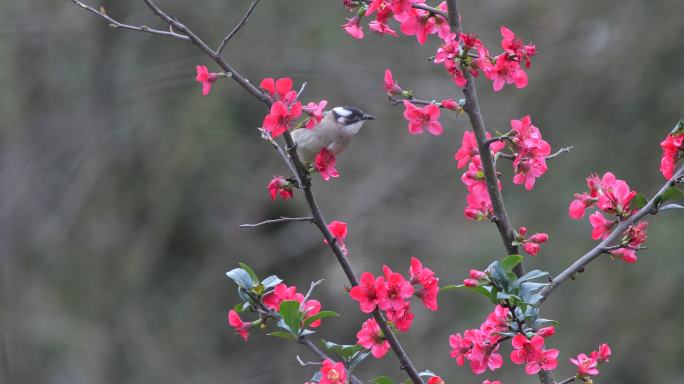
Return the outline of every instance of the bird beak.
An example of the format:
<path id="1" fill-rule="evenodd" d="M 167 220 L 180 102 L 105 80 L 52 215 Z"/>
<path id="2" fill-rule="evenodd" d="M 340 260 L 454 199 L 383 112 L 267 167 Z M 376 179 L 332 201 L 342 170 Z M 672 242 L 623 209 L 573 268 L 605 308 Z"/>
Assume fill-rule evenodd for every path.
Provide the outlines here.
<path id="1" fill-rule="evenodd" d="M 362 120 L 374 120 L 375 118 L 374 116 L 367 114 L 364 113 L 362 117 Z"/>

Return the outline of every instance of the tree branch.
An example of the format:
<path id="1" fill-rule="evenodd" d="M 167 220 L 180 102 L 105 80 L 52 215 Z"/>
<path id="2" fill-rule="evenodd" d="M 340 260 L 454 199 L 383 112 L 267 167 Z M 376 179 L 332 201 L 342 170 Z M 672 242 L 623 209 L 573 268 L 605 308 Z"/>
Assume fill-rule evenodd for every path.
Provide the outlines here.
<path id="1" fill-rule="evenodd" d="M 241 224 L 238 228 L 253 228 L 269 224 L 274 224 L 288 222 L 313 222 L 313 217 L 281 217 L 277 219 L 272 219 L 253 224 Z"/>
<path id="2" fill-rule="evenodd" d="M 547 286 L 539 293 L 542 297 L 539 303 L 543 303 L 554 290 L 564 282 L 581 270 L 588 264 L 608 249 L 610 249 L 610 244 L 625 232 L 629 227 L 645 216 L 654 212 L 656 207 L 656 200 L 660 196 L 670 187 L 676 184 L 676 180 L 680 177 L 684 175 L 684 165 L 677 170 L 674 175 L 654 196 L 648 203 L 637 212 L 623 221 L 600 243 L 555 277 L 548 286 Z"/>
<path id="3" fill-rule="evenodd" d="M 477 141 L 488 191 L 491 200 L 495 218 L 495 223 L 498 229 L 506 250 L 509 255 L 514 254 L 518 254 L 518 247 L 513 245 L 515 238 L 515 232 L 509 220 L 500 190 L 498 188 L 498 181 L 494 161 L 491 152 L 486 144 L 486 128 L 480 110 L 474 79 L 470 71 L 464 71 L 467 82 L 466 86 L 463 90 L 465 97 L 465 104 L 464 109 L 469 118 L 472 127 Z M 461 33 L 460 15 L 457 0 L 447 0 L 449 22 L 454 32 Z M 514 272 L 519 276 L 525 273 L 521 262 L 515 267 Z"/>
<path id="4" fill-rule="evenodd" d="M 440 16 L 446 19 L 448 17 L 448 13 L 441 10 L 442 9 L 431 7 L 426 5 L 421 3 L 422 4 L 412 4 L 412 8 L 424 10 L 429 12 L 432 14 Z"/>
<path id="5" fill-rule="evenodd" d="M 217 55 L 221 55 L 223 51 L 227 44 L 246 23 L 251 14 L 260 0 L 253 0 L 249 8 L 242 18 L 238 24 L 236 24 L 232 31 L 222 40 L 216 51 Z"/>
<path id="6" fill-rule="evenodd" d="M 159 35 L 178 39 L 186 41 L 190 41 L 189 37 L 171 31 L 159 30 L 144 26 L 135 26 L 122 23 L 107 15 L 103 8 L 99 10 L 87 5 L 80 1 L 76 0 L 70 0 L 75 4 L 100 17 L 109 22 L 109 26 L 116 29 L 117 28 Z"/>
<path id="7" fill-rule="evenodd" d="M 311 190 L 310 178 L 303 165 L 296 150 L 296 145 L 289 131 L 285 131 L 282 135 L 286 143 L 286 147 L 289 159 L 295 170 L 295 175 L 301 182 L 301 186 L 313 217 L 313 221 L 317 226 L 333 252 L 352 286 L 359 284 L 348 260 L 335 240 L 328 228 L 322 213 Z M 221 55 L 210 48 L 207 44 L 187 27 L 175 18 L 162 11 L 152 0 L 141 0 L 146 6 L 158 17 L 167 23 L 172 28 L 182 32 L 188 39 L 225 71 L 228 76 L 234 80 L 250 94 L 269 107 L 273 104 L 269 96 L 254 86 L 231 66 Z M 418 373 L 384 318 L 377 308 L 373 315 L 385 334 L 396 356 L 414 384 L 424 384 Z"/>

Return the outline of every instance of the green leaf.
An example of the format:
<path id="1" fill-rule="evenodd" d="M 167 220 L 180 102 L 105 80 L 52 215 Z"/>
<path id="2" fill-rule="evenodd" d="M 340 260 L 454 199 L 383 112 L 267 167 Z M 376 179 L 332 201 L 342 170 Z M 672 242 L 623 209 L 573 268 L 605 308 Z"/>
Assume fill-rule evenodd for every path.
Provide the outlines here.
<path id="1" fill-rule="evenodd" d="M 529 272 L 528 272 L 519 278 L 517 279 L 518 283 L 520 283 L 528 281 L 547 276 L 549 275 L 549 272 L 542 271 L 538 270 L 533 270 Z"/>
<path id="2" fill-rule="evenodd" d="M 293 335 L 298 335 L 300 328 L 301 320 L 300 303 L 296 301 L 292 300 L 287 300 L 280 303 L 280 307 L 279 312 L 284 322 L 290 329 Z"/>
<path id="3" fill-rule="evenodd" d="M 309 327 L 311 323 L 312 323 L 320 319 L 322 319 L 332 317 L 337 317 L 340 315 L 339 314 L 333 311 L 320 311 L 320 312 L 314 315 L 313 315 L 305 320 L 302 327 L 305 328 Z"/>
<path id="4" fill-rule="evenodd" d="M 359 345 L 342 345 L 322 340 L 322 344 L 324 348 L 325 348 L 329 351 L 333 351 L 339 356 L 346 361 L 352 358 L 352 356 L 364 348 Z"/>
<path id="5" fill-rule="evenodd" d="M 244 304 L 250 305 L 248 304 L 250 303 L 238 303 L 232 308 L 238 313 L 242 313 L 244 310 Z"/>
<path id="6" fill-rule="evenodd" d="M 349 363 L 349 372 L 351 373 L 356 366 L 366 358 L 370 355 L 371 351 L 364 351 L 366 352 L 359 351 L 353 355 Z"/>
<path id="7" fill-rule="evenodd" d="M 504 271 L 508 273 L 508 272 L 512 272 L 515 267 L 523 260 L 523 257 L 519 255 L 509 255 L 504 258 L 499 264 Z"/>
<path id="8" fill-rule="evenodd" d="M 465 288 L 465 285 L 461 284 L 462 285 L 449 284 L 451 285 L 447 285 L 440 288 L 439 292 L 442 292 L 454 289 L 461 288 Z"/>
<path id="9" fill-rule="evenodd" d="M 253 281 L 257 282 L 260 280 L 256 274 L 247 264 L 240 262 L 237 264 L 249 274 Z"/>
<path id="10" fill-rule="evenodd" d="M 676 187 L 673 186 L 668 188 L 661 194 L 659 199 L 658 200 L 658 206 L 662 203 L 668 201 L 668 200 L 684 198 L 684 191 Z"/>
<path id="11" fill-rule="evenodd" d="M 632 204 L 635 208 L 640 209 L 647 205 L 648 201 L 644 195 L 639 193 L 631 200 L 631 206 Z"/>
<path id="12" fill-rule="evenodd" d="M 378 384 L 394 384 L 394 381 L 390 378 L 386 376 L 381 376 L 371 379 L 371 383 Z"/>
<path id="13" fill-rule="evenodd" d="M 267 334 L 267 335 L 280 338 L 286 339 L 291 341 L 295 341 L 295 338 L 291 333 L 287 332 L 279 331 L 275 331 Z"/>
<path id="14" fill-rule="evenodd" d="M 265 287 L 263 288 L 267 289 L 271 288 L 282 282 L 282 280 L 275 275 L 271 275 L 260 282 Z"/>
<path id="15" fill-rule="evenodd" d="M 548 319 L 545 319 L 541 318 L 543 319 L 538 319 L 534 321 L 533 325 L 533 329 L 537 330 L 544 327 L 552 325 L 557 325 L 558 323 L 557 321 Z"/>
<path id="16" fill-rule="evenodd" d="M 310 381 L 318 383 L 319 382 L 321 381 L 322 375 L 321 371 L 317 371 L 313 376 Z"/>
<path id="17" fill-rule="evenodd" d="M 249 273 L 245 270 L 241 268 L 237 268 L 230 271 L 226 272 L 227 277 L 231 279 L 240 287 L 247 289 L 251 289 L 254 285 L 254 281 L 251 277 Z"/>
<path id="18" fill-rule="evenodd" d="M 680 119 L 675 126 L 671 132 L 671 134 L 680 134 L 684 133 L 684 120 L 682 120 Z"/>

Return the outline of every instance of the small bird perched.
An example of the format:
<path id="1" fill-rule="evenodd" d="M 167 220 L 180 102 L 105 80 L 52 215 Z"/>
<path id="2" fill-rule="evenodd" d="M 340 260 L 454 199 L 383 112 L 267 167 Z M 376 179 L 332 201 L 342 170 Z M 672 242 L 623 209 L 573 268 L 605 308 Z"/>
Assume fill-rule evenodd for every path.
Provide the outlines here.
<path id="1" fill-rule="evenodd" d="M 341 106 L 324 112 L 322 120 L 312 128 L 302 128 L 292 131 L 292 136 L 297 145 L 297 151 L 302 161 L 309 163 L 313 163 L 316 155 L 325 147 L 335 155 L 337 155 L 345 150 L 354 135 L 358 133 L 360 129 L 367 120 L 374 120 L 373 116 L 367 114 L 356 108 L 347 106 Z"/>

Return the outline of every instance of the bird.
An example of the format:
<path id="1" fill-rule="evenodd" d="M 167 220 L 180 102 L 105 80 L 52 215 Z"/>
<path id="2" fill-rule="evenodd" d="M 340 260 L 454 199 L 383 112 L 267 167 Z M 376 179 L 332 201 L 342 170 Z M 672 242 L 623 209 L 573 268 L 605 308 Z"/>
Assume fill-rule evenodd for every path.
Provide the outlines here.
<path id="1" fill-rule="evenodd" d="M 317 154 L 325 147 L 336 156 L 344 151 L 349 144 L 353 136 L 357 134 L 366 121 L 375 119 L 375 117 L 365 113 L 357 108 L 346 106 L 340 106 L 324 112 L 321 121 L 312 128 L 300 128 L 291 132 L 292 137 L 296 144 L 297 152 L 301 160 L 312 165 Z"/>

